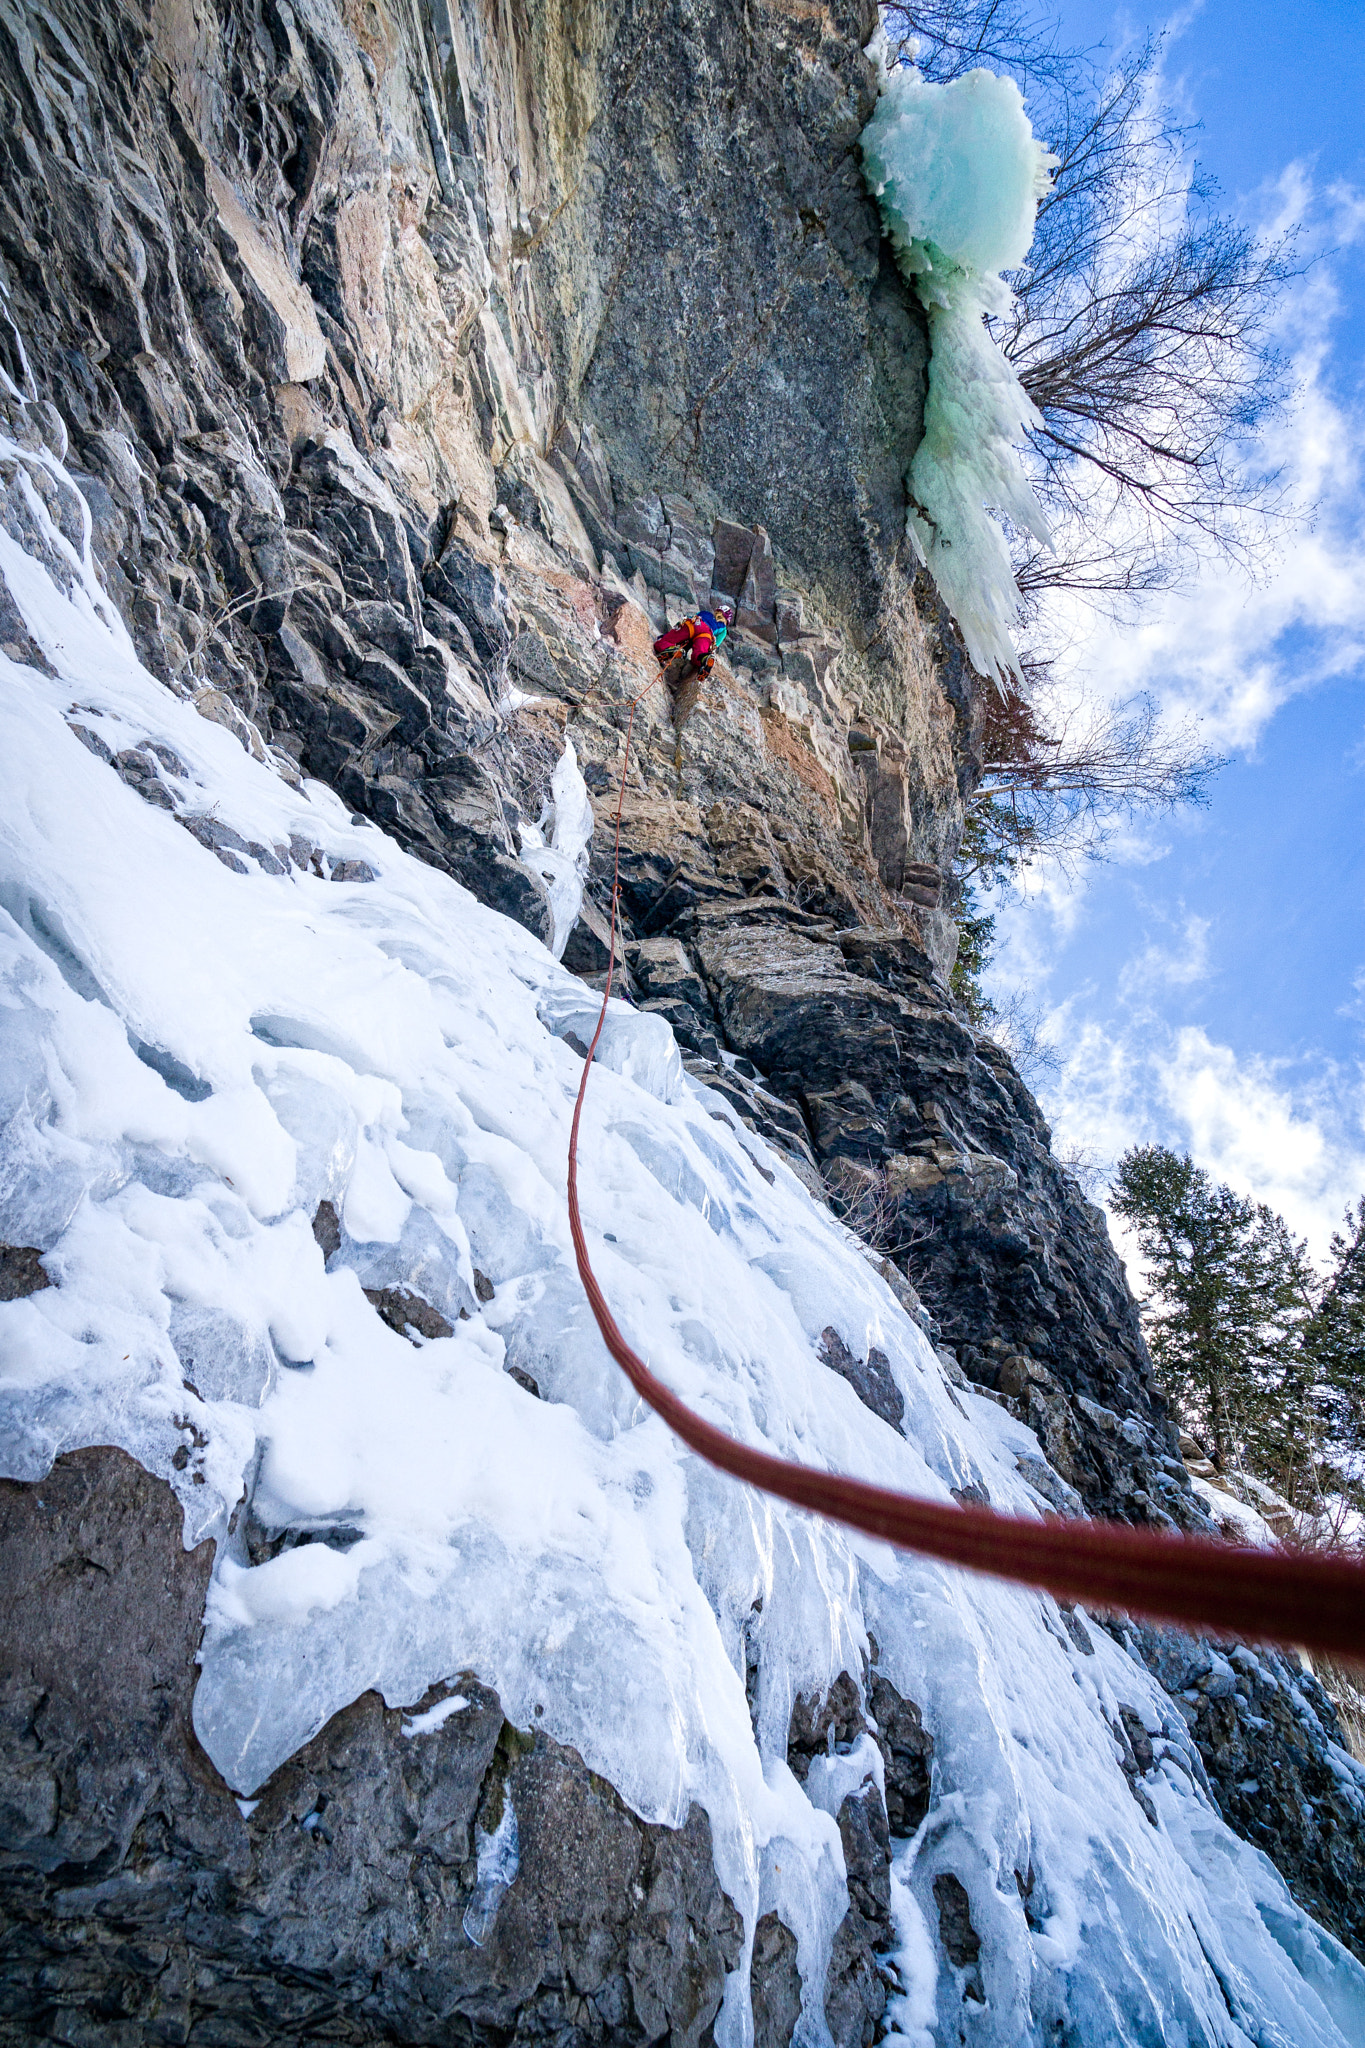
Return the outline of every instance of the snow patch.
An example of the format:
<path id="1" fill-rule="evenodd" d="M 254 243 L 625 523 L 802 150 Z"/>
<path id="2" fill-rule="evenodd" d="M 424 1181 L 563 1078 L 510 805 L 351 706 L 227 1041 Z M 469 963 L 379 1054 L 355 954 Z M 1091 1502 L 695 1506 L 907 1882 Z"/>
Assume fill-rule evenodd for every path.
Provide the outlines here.
<path id="1" fill-rule="evenodd" d="M 1249 1547 L 1270 1548 L 1277 1547 L 1278 1539 L 1260 1513 L 1252 1506 L 1238 1499 L 1228 1491 L 1192 1474 L 1191 1485 L 1219 1529 L 1233 1540 Z"/>
<path id="2" fill-rule="evenodd" d="M 588 869 L 589 847 L 595 822 L 588 791 L 580 771 L 572 741 L 566 738 L 563 753 L 552 775 L 550 800 L 537 826 L 524 823 L 521 828 L 522 863 L 546 886 L 555 923 L 551 949 L 556 960 L 561 959 L 582 905 L 583 889 Z"/>
<path id="3" fill-rule="evenodd" d="M 409 1739 L 436 1731 L 452 1716 L 468 1709 L 470 1702 L 467 1697 L 457 1693 L 444 1698 L 424 1713 L 405 1720 L 402 1726 L 402 1735 Z"/>

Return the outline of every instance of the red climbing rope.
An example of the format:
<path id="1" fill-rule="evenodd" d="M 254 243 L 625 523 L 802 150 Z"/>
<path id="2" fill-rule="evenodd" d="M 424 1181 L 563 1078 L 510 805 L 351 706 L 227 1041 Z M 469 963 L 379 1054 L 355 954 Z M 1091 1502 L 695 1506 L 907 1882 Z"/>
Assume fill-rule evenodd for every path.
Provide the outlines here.
<path id="1" fill-rule="evenodd" d="M 591 1067 L 605 1022 L 615 966 L 621 824 L 634 716 L 653 681 L 630 704 L 615 830 L 611 936 L 603 1004 L 579 1082 L 568 1155 L 568 1194 L 571 1229 L 579 1273 L 604 1343 L 641 1397 L 695 1453 L 747 1484 L 905 1549 L 1048 1591 L 1057 1597 L 1230 1636 L 1356 1656 L 1365 1655 L 1365 1568 L 1339 1559 L 1286 1550 L 1266 1551 L 1097 1521 L 1019 1518 L 976 1507 L 947 1506 L 783 1460 L 744 1445 L 697 1415 L 655 1377 L 620 1332 L 591 1266 L 579 1206 L 576 1163 L 580 1122 Z"/>

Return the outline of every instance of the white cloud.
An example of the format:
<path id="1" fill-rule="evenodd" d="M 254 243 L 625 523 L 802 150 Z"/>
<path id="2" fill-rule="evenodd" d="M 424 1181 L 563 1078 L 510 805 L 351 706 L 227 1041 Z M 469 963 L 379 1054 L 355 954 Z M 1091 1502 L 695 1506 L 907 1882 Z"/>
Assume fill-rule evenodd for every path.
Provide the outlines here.
<path id="1" fill-rule="evenodd" d="M 1176 1034 L 1175 1045 L 1159 1072 L 1165 1101 L 1173 1120 L 1189 1132 L 1190 1149 L 1222 1179 L 1280 1210 L 1294 1227 L 1321 1244 L 1339 1221 L 1344 1207 L 1365 1188 L 1365 1103 L 1359 1075 L 1349 1078 L 1328 1068 L 1295 1086 L 1282 1063 L 1240 1059 L 1228 1047 L 1213 1043 L 1201 1028 L 1185 1027 Z"/>
<path id="2" fill-rule="evenodd" d="M 1125 966 L 1101 983 L 1076 964 L 1096 908 L 1085 886 L 1040 863 L 1016 900 L 996 907 L 998 951 L 989 983 L 996 995 L 1021 986 L 1046 1015 L 1045 1035 L 1062 1053 L 1062 1072 L 1043 1092 L 1059 1150 L 1074 1147 L 1113 1162 L 1134 1143 L 1162 1142 L 1189 1153 L 1218 1179 L 1278 1210 L 1320 1258 L 1348 1203 L 1365 1191 L 1365 1071 L 1310 1054 L 1292 1062 L 1240 1053 L 1196 1024 L 1175 1023 L 1168 1013 L 1206 976 L 1209 920 L 1159 903 L 1159 873 L 1143 888 L 1142 923 Z M 1287 534 L 1272 572 L 1255 585 L 1224 565 L 1206 564 L 1189 589 L 1156 597 L 1138 621 L 1121 625 L 1076 609 L 1058 628 L 1067 678 L 1116 702 L 1148 690 L 1177 717 L 1196 716 L 1208 745 L 1237 753 L 1271 743 L 1274 713 L 1297 692 L 1365 666 L 1365 392 L 1335 352 L 1346 338 L 1339 279 L 1342 252 L 1365 243 L 1365 195 L 1340 186 L 1318 189 L 1306 167 L 1293 164 L 1262 198 L 1269 233 L 1300 222 L 1308 250 L 1328 251 L 1286 296 L 1282 329 L 1298 387 L 1293 413 L 1266 439 L 1265 462 L 1281 469 L 1294 501 L 1314 511 Z M 1110 859 L 1131 870 L 1161 857 L 1166 831 L 1141 822 L 1109 846 Z M 1364 968 L 1348 1012 L 1365 1015 Z M 1249 907 L 1215 904 L 1214 914 L 1249 915 Z"/>
<path id="3" fill-rule="evenodd" d="M 1124 966 L 1119 978 L 1117 991 L 1121 999 L 1130 1003 L 1164 988 L 1189 987 L 1205 979 L 1208 973 L 1208 937 L 1211 923 L 1210 919 L 1190 913 L 1186 915 L 1179 943 L 1174 949 L 1150 942 Z"/>
<path id="4" fill-rule="evenodd" d="M 1365 1073 L 1318 1062 L 1306 1069 L 1287 1062 L 1240 1056 L 1197 1026 L 1169 1027 L 1148 1011 L 1114 1025 L 1076 1016 L 1070 1003 L 1053 1012 L 1049 1036 L 1063 1048 L 1063 1073 L 1045 1092 L 1057 1146 L 1079 1145 L 1112 1161 L 1134 1143 L 1164 1143 L 1188 1153 L 1217 1179 L 1277 1210 L 1320 1258 L 1347 1205 L 1365 1191 Z"/>
<path id="5" fill-rule="evenodd" d="M 1117 621 L 1092 614 L 1077 601 L 1053 622 L 1061 672 L 1117 701 L 1148 690 L 1175 716 L 1199 718 L 1206 742 L 1220 751 L 1252 749 L 1280 704 L 1315 682 L 1350 672 L 1365 660 L 1365 405 L 1358 390 L 1338 390 L 1334 353 L 1344 318 L 1338 271 L 1348 252 L 1365 242 L 1365 195 L 1339 184 L 1319 190 L 1306 166 L 1294 163 L 1260 197 L 1268 238 L 1298 227 L 1301 252 L 1312 266 L 1287 290 L 1277 325 L 1296 393 L 1288 415 L 1268 429 L 1256 459 L 1279 474 L 1296 515 L 1287 522 L 1275 558 L 1258 582 L 1224 561 L 1206 561 L 1184 587 L 1149 600 L 1138 619 Z"/>

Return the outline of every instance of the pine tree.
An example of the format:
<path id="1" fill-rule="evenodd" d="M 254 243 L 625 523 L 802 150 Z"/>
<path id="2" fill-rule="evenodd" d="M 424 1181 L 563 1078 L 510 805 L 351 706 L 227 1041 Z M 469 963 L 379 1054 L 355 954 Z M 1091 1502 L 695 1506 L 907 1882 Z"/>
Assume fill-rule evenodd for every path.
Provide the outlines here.
<path id="1" fill-rule="evenodd" d="M 1365 1513 L 1365 1201 L 1363 1197 L 1354 1210 L 1347 1210 L 1345 1231 L 1334 1234 L 1331 1246 L 1331 1266 L 1314 1313 L 1304 1329 L 1303 1346 L 1333 1488 L 1341 1502 Z"/>
<path id="2" fill-rule="evenodd" d="M 980 978 L 986 967 L 994 941 L 995 917 L 981 911 L 972 883 L 968 880 L 960 884 L 957 902 L 958 948 L 949 983 L 952 994 L 971 1022 L 984 1029 L 988 1028 L 995 1015 L 994 1007 L 982 989 Z"/>
<path id="3" fill-rule="evenodd" d="M 1119 1163 L 1112 1194 L 1114 1210 L 1133 1226 L 1151 1278 L 1143 1315 L 1158 1376 L 1188 1423 L 1206 1437 L 1218 1469 L 1250 1469 L 1307 1503 L 1317 1484 L 1317 1421 L 1301 1336 L 1314 1308 L 1314 1278 L 1303 1247 L 1275 1212 L 1238 1194 L 1165 1146 L 1131 1149 Z"/>

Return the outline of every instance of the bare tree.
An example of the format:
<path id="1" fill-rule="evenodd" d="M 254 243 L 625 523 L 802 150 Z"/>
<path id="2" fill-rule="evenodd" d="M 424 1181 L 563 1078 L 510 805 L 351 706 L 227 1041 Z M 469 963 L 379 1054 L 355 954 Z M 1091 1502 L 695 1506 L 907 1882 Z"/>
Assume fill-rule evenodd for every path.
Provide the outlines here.
<path id="1" fill-rule="evenodd" d="M 835 1158 L 824 1168 L 822 1176 L 827 1197 L 842 1221 L 870 1247 L 891 1260 L 903 1257 L 918 1245 L 929 1241 L 937 1234 L 932 1220 L 924 1217 L 908 1218 L 902 1214 L 901 1197 L 886 1169 Z"/>
<path id="2" fill-rule="evenodd" d="M 1042 20 L 1027 0 L 931 0 L 919 0 L 919 4 L 894 4 L 882 5 L 883 22 L 893 49 L 905 60 L 913 60 L 924 77 L 934 83 L 946 83 L 978 66 L 990 66 L 1016 77 L 1025 93 L 1034 82 L 1051 83 L 1072 57 L 1059 43 L 1056 24 Z"/>
<path id="3" fill-rule="evenodd" d="M 1212 210 L 1212 188 L 1187 170 L 1189 135 L 1163 115 L 1155 99 L 1161 44 L 1150 42 L 1095 80 L 1088 98 L 1069 88 L 1054 97 L 1047 139 L 1060 161 L 1051 191 L 1042 202 L 1027 265 L 1014 279 L 1015 309 L 996 325 L 996 336 L 1043 420 L 1030 437 L 1039 468 L 1035 483 L 1061 543 L 1054 558 L 1034 556 L 1022 565 L 1029 590 L 1060 586 L 1126 594 L 1174 580 L 1186 555 L 1210 544 L 1247 564 L 1254 561 L 1281 502 L 1278 477 L 1247 459 L 1247 450 L 1284 403 L 1287 369 L 1270 336 L 1273 310 L 1294 268 L 1291 238 L 1263 246 L 1249 230 Z"/>
<path id="4" fill-rule="evenodd" d="M 1061 1070 L 1061 1057 L 1057 1047 L 1046 1035 L 1046 1019 L 1041 1009 L 1021 990 L 1013 989 L 998 1001 L 987 996 L 981 999 L 977 1027 L 1008 1055 L 1014 1067 L 1030 1088 L 1036 1090 L 1042 1082 L 1057 1078 Z"/>
<path id="5" fill-rule="evenodd" d="M 1075 1179 L 1088 1200 L 1095 1202 L 1104 1191 L 1114 1170 L 1114 1162 L 1104 1158 L 1092 1148 L 1080 1143 L 1073 1143 L 1054 1153 L 1057 1163 Z"/>
<path id="6" fill-rule="evenodd" d="M 985 886 L 1009 879 L 1044 853 L 1068 869 L 1079 859 L 1100 858 L 1115 829 L 1138 814 L 1207 802 L 1210 779 L 1225 762 L 1202 744 L 1195 722 L 1168 722 L 1148 695 L 1115 706 L 1081 698 L 1061 707 L 1049 720 L 1029 692 L 1048 695 L 1046 671 L 1026 662 L 1023 690 L 1013 683 L 1002 694 L 983 692 L 980 773 L 968 800 L 958 873 Z"/>
<path id="7" fill-rule="evenodd" d="M 1002 1045 L 1031 1087 L 1056 1077 L 1058 1053 L 1041 1034 L 1038 1018 L 1020 992 L 1001 1000 L 987 994 L 981 981 L 994 944 L 995 917 L 984 909 L 979 892 L 1010 884 L 1036 859 L 1046 857 L 1070 875 L 1080 861 L 1102 859 L 1116 831 L 1139 816 L 1209 802 L 1209 784 L 1224 761 L 1203 744 L 1195 721 L 1168 722 L 1149 696 L 1114 705 L 1083 696 L 1060 702 L 1046 663 L 1025 655 L 1022 683 L 980 692 L 979 751 L 974 783 L 965 798 L 963 828 L 954 871 L 960 946 L 949 985 L 972 1025 Z"/>

